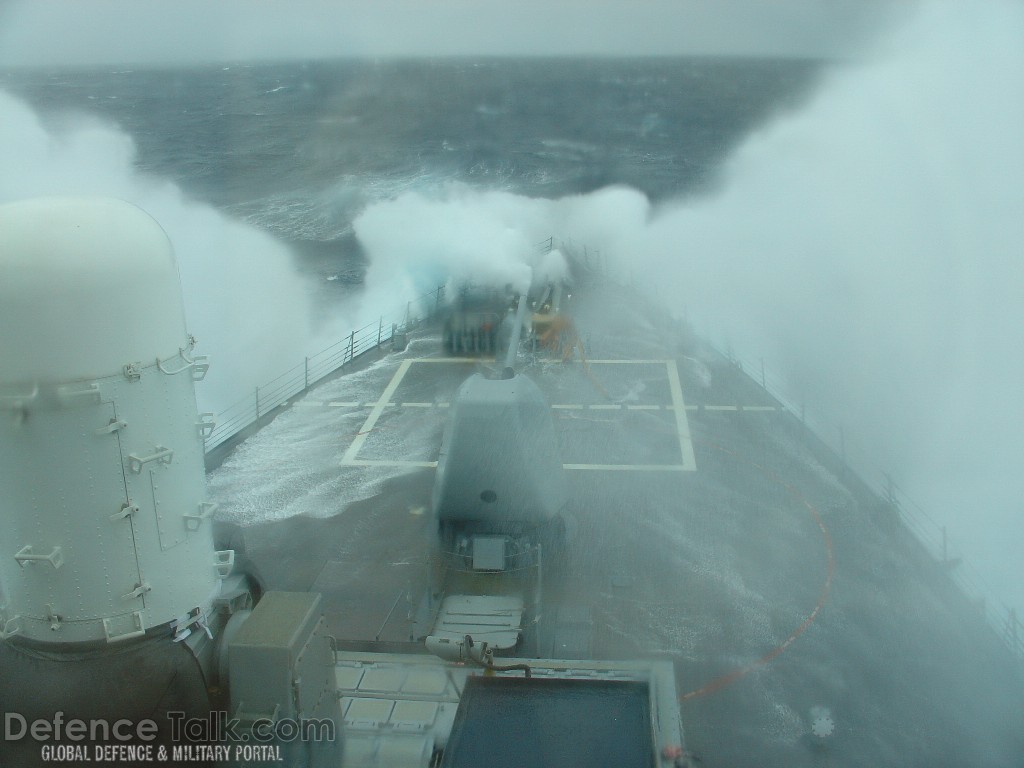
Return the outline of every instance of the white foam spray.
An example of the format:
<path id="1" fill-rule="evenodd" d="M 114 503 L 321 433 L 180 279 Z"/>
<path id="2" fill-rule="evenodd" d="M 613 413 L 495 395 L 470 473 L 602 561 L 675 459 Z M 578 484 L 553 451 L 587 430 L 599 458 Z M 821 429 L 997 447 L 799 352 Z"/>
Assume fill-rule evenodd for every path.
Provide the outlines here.
<path id="1" fill-rule="evenodd" d="M 371 262 L 366 275 L 366 294 L 371 302 L 385 295 L 392 304 L 397 295 L 409 299 L 440 284 L 478 283 L 499 286 L 510 284 L 519 291 L 534 283 L 568 275 L 568 268 L 563 255 L 555 249 L 549 253 L 541 247 L 553 234 L 561 239 L 616 247 L 639 232 L 647 219 L 649 206 L 644 195 L 624 187 L 612 187 L 590 194 L 554 200 L 531 198 L 507 192 L 475 190 L 453 182 L 431 196 L 418 191 L 406 192 L 392 200 L 371 205 L 355 220 L 354 229 Z"/>
<path id="2" fill-rule="evenodd" d="M 553 202 L 451 185 L 434 196 L 411 192 L 369 207 L 355 223 L 357 235 L 371 257 L 364 308 L 393 307 L 443 282 L 471 279 L 523 285 L 541 265 L 530 253 L 551 234 L 600 249 L 615 270 L 658 289 L 659 296 L 750 358 L 763 357 L 783 375 L 819 425 L 842 427 L 850 454 L 867 474 L 885 469 L 940 521 L 1008 601 L 1024 607 L 1018 542 L 1024 538 L 1023 492 L 1014 459 L 1024 453 L 1024 406 L 1018 395 L 1024 364 L 1017 352 L 1024 278 L 1024 47 L 1024 12 L 1016 2 L 924 3 L 914 18 L 864 62 L 835 71 L 802 110 L 777 119 L 749 138 L 726 164 L 715 196 L 654 209 L 639 192 L 618 187 Z M 213 411 L 291 365 L 308 334 L 303 285 L 290 269 L 285 248 L 270 237 L 185 198 L 175 186 L 134 172 L 132 140 L 116 129 L 89 119 L 61 132 L 47 130 L 22 102 L 0 93 L 0 201 L 42 194 L 106 193 L 136 202 L 160 220 L 176 244 L 191 328 L 216 363 L 200 396 Z"/>
<path id="3" fill-rule="evenodd" d="M 229 218 L 209 206 L 188 199 L 174 184 L 138 173 L 133 166 L 135 151 L 133 140 L 116 127 L 84 115 L 64 119 L 62 129 L 47 128 L 26 104 L 0 91 L 0 202 L 47 195 L 106 195 L 133 202 L 154 217 L 166 231 L 174 245 L 182 282 L 188 328 L 199 340 L 199 352 L 211 356 L 212 367 L 206 380 L 196 387 L 200 410 L 218 411 L 255 392 L 255 388 L 301 361 L 310 331 L 305 285 L 292 267 L 287 248 L 267 234 Z"/>
<path id="4" fill-rule="evenodd" d="M 1024 455 L 1024 406 L 1018 395 L 1024 364 L 1018 352 L 1024 279 L 1024 79 L 1024 8 L 1015 3 L 950 4 L 925 3 L 910 24 L 885 40 L 869 63 L 834 73 L 804 110 L 768 125 L 739 148 L 724 170 L 722 192 L 714 198 L 660 213 L 643 237 L 645 260 L 663 291 L 670 286 L 696 317 L 755 360 L 760 354 L 778 367 L 834 445 L 841 426 L 847 448 L 872 481 L 885 470 L 949 532 L 1004 600 L 1024 607 L 1024 573 L 1011 543 L 1024 540 L 1023 486 L 1011 457 Z"/>
<path id="5" fill-rule="evenodd" d="M 632 277 L 750 359 L 766 358 L 833 445 L 841 428 L 849 457 L 872 482 L 885 470 L 939 522 L 1005 602 L 1024 607 L 1024 579 L 1015 543 L 1024 540 L 1023 487 L 1014 459 L 1024 454 L 1024 403 L 1018 394 L 1024 371 L 1019 349 L 1024 277 L 1024 51 L 1024 11 L 1018 3 L 995 2 L 969 5 L 929 3 L 862 62 L 835 69 L 806 106 L 765 126 L 742 145 L 723 169 L 716 195 L 653 209 L 643 195 L 621 187 L 554 201 L 452 187 L 433 199 L 413 192 L 369 208 L 356 223 L 356 232 L 372 259 L 367 286 L 377 293 L 400 278 L 423 286 L 439 278 L 490 275 L 497 280 L 522 281 L 523 252 L 551 234 L 599 248 Z"/>

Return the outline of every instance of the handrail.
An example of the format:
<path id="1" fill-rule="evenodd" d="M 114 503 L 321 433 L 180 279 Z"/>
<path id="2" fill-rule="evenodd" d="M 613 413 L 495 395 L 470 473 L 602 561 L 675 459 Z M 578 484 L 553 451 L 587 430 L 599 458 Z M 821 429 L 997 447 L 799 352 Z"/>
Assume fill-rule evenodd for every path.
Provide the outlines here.
<path id="1" fill-rule="evenodd" d="M 396 333 L 403 334 L 420 322 L 437 312 L 444 294 L 444 286 L 439 287 L 406 303 L 401 310 L 379 316 L 378 321 L 367 324 L 303 360 L 267 382 L 255 388 L 254 392 L 223 408 L 216 416 L 216 424 L 205 439 L 205 449 L 207 453 L 255 423 L 355 359 L 393 340 Z"/>
<path id="2" fill-rule="evenodd" d="M 785 394 L 785 380 L 769 370 L 762 358 L 755 367 L 730 351 L 724 352 L 705 339 L 707 346 L 743 371 L 820 441 L 823 447 L 884 503 L 890 506 L 904 530 L 908 531 L 934 561 L 945 568 L 951 580 L 969 601 L 974 603 L 983 618 L 1018 659 L 1024 663 L 1024 626 L 1015 610 L 998 600 L 991 586 L 972 563 L 961 557 L 951 557 L 951 540 L 945 527 L 940 524 L 881 468 L 874 466 L 875 483 L 870 482 L 854 465 L 863 463 L 850 461 L 851 446 L 841 427 L 837 431 L 839 446 L 834 445 L 822 435 L 822 425 L 808 412 L 804 403 Z M 760 380 L 754 375 L 750 371 L 759 371 Z"/>
<path id="3" fill-rule="evenodd" d="M 973 564 L 960 557 L 950 557 L 951 543 L 945 528 L 938 523 L 882 470 L 874 466 L 876 483 L 869 482 L 854 466 L 866 462 L 852 462 L 850 456 L 852 448 L 840 425 L 836 435 L 839 445 L 834 445 L 822 435 L 830 425 L 817 423 L 813 413 L 808 414 L 806 404 L 788 393 L 785 378 L 771 370 L 761 358 L 755 366 L 728 351 L 719 350 L 708 338 L 703 342 L 715 352 L 745 372 L 772 398 L 803 425 L 838 462 L 870 492 L 892 507 L 902 528 L 911 534 L 929 556 L 942 566 L 965 597 L 977 606 L 979 613 L 1018 660 L 1024 663 L 1024 623 L 1015 610 L 994 597 L 994 591 Z M 628 284 L 609 273 L 607 260 L 600 252 L 583 249 L 583 259 L 574 244 L 560 241 L 557 246 L 584 271 L 600 275 L 606 280 L 623 287 Z M 557 244 L 554 240 L 548 240 L 538 246 L 550 250 Z M 638 290 L 630 279 L 630 290 Z"/>
<path id="4" fill-rule="evenodd" d="M 762 358 L 753 366 L 730 351 L 722 351 L 705 338 L 707 346 L 743 371 L 795 418 L 872 493 L 892 507 L 900 523 L 936 562 L 945 564 L 952 580 L 968 599 L 977 603 L 982 616 L 1016 657 L 1024 663 L 1024 624 L 1013 608 L 1003 605 L 1004 613 L 998 613 L 991 607 L 1002 604 L 993 598 L 993 589 L 970 562 L 949 557 L 950 543 L 945 528 L 938 523 L 882 470 L 878 470 L 876 482 L 872 484 L 857 471 L 849 458 L 850 448 L 840 427 L 838 449 L 821 435 L 821 425 L 809 420 L 804 403 L 787 395 L 785 379 L 770 369 Z M 408 302 L 401 314 L 381 315 L 377 323 L 368 323 L 257 388 L 253 396 L 247 396 L 218 412 L 216 426 L 207 436 L 205 445 L 208 452 L 360 356 L 393 340 L 393 328 L 402 333 L 437 312 L 444 294 L 444 286 L 439 287 Z M 606 280 L 625 286 L 608 272 L 608 261 L 600 252 L 584 249 L 582 260 L 573 242 L 557 241 L 553 237 L 535 245 L 537 252 L 546 253 L 557 247 L 583 271 L 600 275 Z M 415 317 L 411 313 L 414 303 L 418 309 Z M 398 323 L 391 320 L 396 316 L 402 318 Z"/>

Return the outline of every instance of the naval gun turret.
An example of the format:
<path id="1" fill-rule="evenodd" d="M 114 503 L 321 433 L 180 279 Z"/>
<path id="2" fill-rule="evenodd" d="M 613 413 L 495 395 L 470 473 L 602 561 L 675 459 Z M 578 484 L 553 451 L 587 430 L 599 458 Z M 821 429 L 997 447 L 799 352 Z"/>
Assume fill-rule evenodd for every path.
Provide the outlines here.
<path id="1" fill-rule="evenodd" d="M 460 537 L 527 535 L 537 541 L 560 529 L 561 515 L 566 503 L 565 480 L 550 406 L 538 386 L 527 376 L 514 370 L 527 303 L 525 293 L 520 301 L 503 367 L 498 371 L 473 373 L 460 387 L 452 403 L 442 439 L 431 505 L 443 540 L 450 545 Z"/>
<path id="2" fill-rule="evenodd" d="M 567 500 L 564 476 L 551 410 L 540 388 L 527 376 L 514 370 L 529 299 L 523 293 L 511 324 L 508 350 L 500 369 L 472 374 L 460 387 L 452 402 L 442 440 L 432 497 L 432 511 L 437 521 L 445 567 L 444 583 L 428 593 L 428 604 L 433 605 L 433 595 L 443 596 L 426 639 L 427 648 L 445 658 L 466 656 L 476 640 L 485 642 L 489 652 L 509 652 L 521 642 L 524 614 L 540 606 L 542 551 L 560 543 L 565 528 L 561 516 Z"/>

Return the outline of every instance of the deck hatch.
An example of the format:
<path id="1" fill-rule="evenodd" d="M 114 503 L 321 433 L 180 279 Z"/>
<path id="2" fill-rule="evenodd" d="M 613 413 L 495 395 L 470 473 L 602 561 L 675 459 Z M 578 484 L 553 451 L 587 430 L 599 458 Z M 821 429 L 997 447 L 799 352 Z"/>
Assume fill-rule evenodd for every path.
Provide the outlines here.
<path id="1" fill-rule="evenodd" d="M 527 765 L 582 766 L 589 768 L 651 768 L 654 764 L 649 686 L 646 682 L 632 681 L 469 677 L 467 681 L 441 765 L 442 768 L 508 768 Z"/>

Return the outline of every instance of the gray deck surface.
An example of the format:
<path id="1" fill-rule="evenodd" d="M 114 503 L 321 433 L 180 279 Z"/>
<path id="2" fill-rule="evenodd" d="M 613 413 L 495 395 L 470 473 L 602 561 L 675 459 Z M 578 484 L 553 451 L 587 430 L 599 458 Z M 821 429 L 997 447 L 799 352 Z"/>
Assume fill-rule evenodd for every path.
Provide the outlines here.
<path id="1" fill-rule="evenodd" d="M 570 489 L 568 550 L 544 561 L 544 612 L 549 618 L 565 607 L 587 606 L 593 628 L 591 647 L 597 658 L 667 658 L 675 663 L 687 747 L 707 766 L 1020 765 L 1024 749 L 1024 697 L 1021 670 L 972 606 L 902 528 L 893 510 L 871 494 L 750 378 L 695 339 L 646 314 L 643 301 L 619 289 L 592 287 L 571 309 L 594 363 L 539 361 L 524 368 L 551 400 Z M 428 503 L 447 402 L 477 363 L 441 361 L 440 336 L 427 330 L 413 337 L 408 349 L 322 385 L 236 449 L 211 476 L 211 494 L 232 537 L 272 589 L 321 590 L 333 634 L 344 640 L 408 640 L 412 608 L 434 573 L 437 543 Z M 810 735 L 811 708 L 828 707 L 836 724 L 835 735 L 823 743 Z"/>

